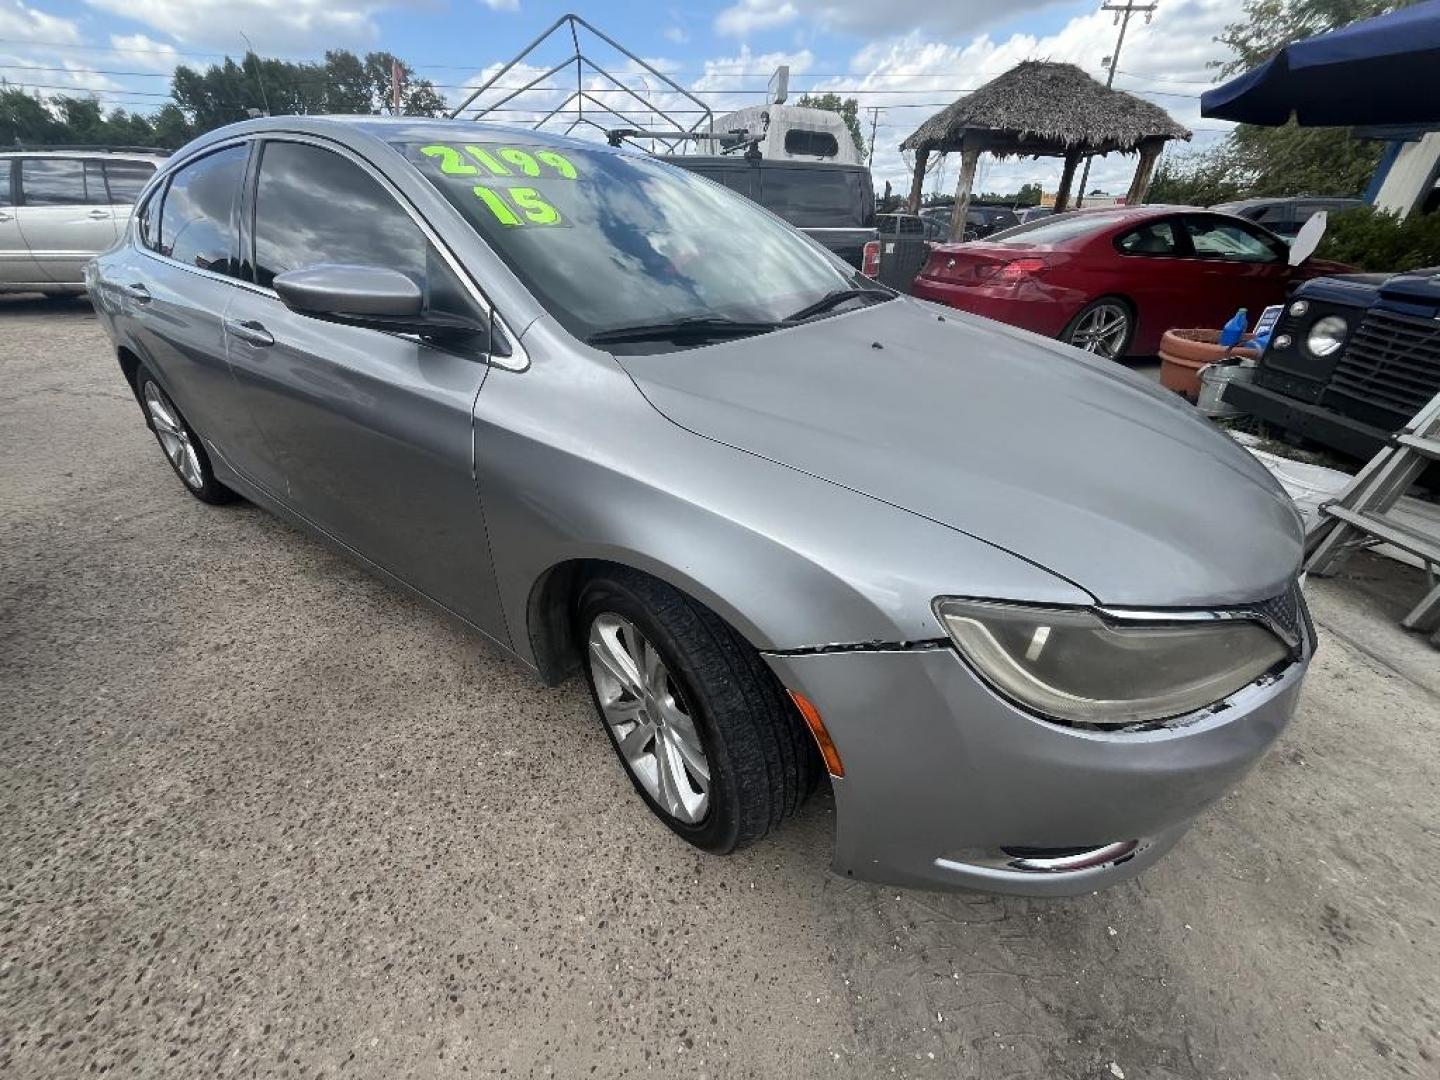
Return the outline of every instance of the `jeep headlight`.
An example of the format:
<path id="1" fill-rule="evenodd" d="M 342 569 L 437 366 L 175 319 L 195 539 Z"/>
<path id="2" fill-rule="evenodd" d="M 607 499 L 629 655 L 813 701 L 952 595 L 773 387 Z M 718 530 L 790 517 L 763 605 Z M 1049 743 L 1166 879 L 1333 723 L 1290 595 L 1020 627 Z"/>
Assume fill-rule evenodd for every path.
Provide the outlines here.
<path id="1" fill-rule="evenodd" d="M 1327 315 L 1317 320 L 1309 329 L 1305 341 L 1306 348 L 1317 357 L 1327 357 L 1342 347 L 1348 332 L 1348 324 L 1343 317 L 1336 315 Z"/>
<path id="2" fill-rule="evenodd" d="M 1255 620 L 1200 614 L 1130 616 L 1081 608 L 1051 608 L 999 602 L 940 598 L 934 610 L 960 652 L 993 688 L 1021 706 L 1059 721 L 1099 725 L 1123 725 L 1180 715 L 1219 701 L 1259 678 L 1289 656 L 1289 648 L 1274 632 Z"/>

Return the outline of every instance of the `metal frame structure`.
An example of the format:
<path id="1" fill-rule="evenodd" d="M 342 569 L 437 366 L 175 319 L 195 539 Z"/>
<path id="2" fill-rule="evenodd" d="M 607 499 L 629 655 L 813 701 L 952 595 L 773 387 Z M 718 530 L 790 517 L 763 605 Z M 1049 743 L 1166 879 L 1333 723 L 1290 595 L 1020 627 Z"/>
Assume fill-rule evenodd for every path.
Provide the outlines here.
<path id="1" fill-rule="evenodd" d="M 560 17 L 451 112 L 451 118 L 456 118 L 512 69 L 522 62 L 562 28 L 568 29 L 574 53 L 522 86 L 510 89 L 504 96 L 489 104 L 476 107 L 471 119 L 480 120 L 573 65 L 576 77 L 576 88 L 567 98 L 532 126 L 539 129 L 573 105 L 574 117 L 564 132 L 569 135 L 577 126 L 588 125 L 608 134 L 616 125 L 607 125 L 594 118 L 608 116 L 619 120 L 626 131 L 626 138 L 642 138 L 663 143 L 672 151 L 682 142 L 713 136 L 713 113 L 703 101 L 578 15 L 570 13 Z M 693 124 L 687 126 L 637 92 L 584 53 L 579 42 L 580 27 L 586 30 L 698 108 L 701 113 Z M 634 99 L 653 117 L 665 121 L 665 129 L 648 127 L 645 122 L 599 99 L 597 93 L 614 94 L 617 90 Z M 613 85 L 613 89 L 586 89 L 586 68 L 595 75 Z M 591 114 L 586 113 L 587 102 L 592 108 Z"/>
<path id="2" fill-rule="evenodd" d="M 1440 461 L 1440 394 L 1436 395 L 1355 477 L 1336 499 L 1321 506 L 1322 522 L 1308 538 L 1309 555 L 1305 570 L 1320 577 L 1334 572 L 1349 550 L 1383 541 L 1419 557 L 1426 564 L 1429 587 L 1426 595 L 1401 622 L 1408 629 L 1433 634 L 1432 643 L 1440 648 L 1440 584 L 1434 572 L 1440 565 L 1440 534 L 1411 527 L 1389 516 L 1392 509 L 1430 463 Z"/>

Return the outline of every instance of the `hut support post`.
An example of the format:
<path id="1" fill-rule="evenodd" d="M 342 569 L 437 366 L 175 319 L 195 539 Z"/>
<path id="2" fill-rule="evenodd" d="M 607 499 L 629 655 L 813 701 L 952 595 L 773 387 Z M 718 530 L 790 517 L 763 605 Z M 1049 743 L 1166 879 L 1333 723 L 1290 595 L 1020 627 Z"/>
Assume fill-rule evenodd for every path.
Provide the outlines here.
<path id="1" fill-rule="evenodd" d="M 914 214 L 918 213 L 923 192 L 924 179 L 928 158 L 930 152 L 928 148 L 921 148 L 916 153 L 914 174 L 907 208 L 909 213 Z"/>
<path id="2" fill-rule="evenodd" d="M 1136 205 L 1144 203 L 1156 164 L 1162 150 L 1163 142 L 1146 141 L 1141 143 L 1139 150 L 1139 161 L 1131 184 L 1126 197 L 1126 205 Z"/>
<path id="3" fill-rule="evenodd" d="M 1070 191 L 1079 157 L 1078 152 L 1072 151 L 1066 154 L 1059 188 L 1054 207 L 1054 213 L 1058 214 L 1066 210 L 1069 202 Z"/>
<path id="4" fill-rule="evenodd" d="M 955 200 L 951 215 L 949 241 L 953 243 L 962 242 L 967 212 L 980 151 L 978 148 L 964 148 L 962 152 L 961 168 L 955 192 Z"/>

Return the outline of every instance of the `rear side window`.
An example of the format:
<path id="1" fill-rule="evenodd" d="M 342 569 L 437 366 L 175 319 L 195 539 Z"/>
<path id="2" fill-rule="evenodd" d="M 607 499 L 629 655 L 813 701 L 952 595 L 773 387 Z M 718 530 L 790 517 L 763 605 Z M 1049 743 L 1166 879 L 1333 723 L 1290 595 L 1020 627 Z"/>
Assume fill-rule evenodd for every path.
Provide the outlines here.
<path id="1" fill-rule="evenodd" d="M 1173 223 L 1168 221 L 1156 221 L 1147 223 L 1124 234 L 1115 241 L 1116 247 L 1121 253 L 1129 255 L 1174 255 L 1177 251 L 1177 242 Z"/>
<path id="2" fill-rule="evenodd" d="M 858 172 L 828 169 L 778 168 L 762 169 L 760 203 L 792 224 L 803 228 L 848 227 L 865 227 L 874 217 Z"/>
<path id="3" fill-rule="evenodd" d="M 102 163 L 112 204 L 133 205 L 144 186 L 154 174 L 156 168 L 152 163 L 136 161 L 108 160 Z"/>
<path id="4" fill-rule="evenodd" d="M 308 144 L 277 141 L 266 143 L 261 160 L 255 204 L 255 247 L 257 284 L 268 287 L 278 273 L 311 265 L 329 263 L 389 267 L 424 281 L 427 261 L 427 240 L 416 223 L 377 181 L 345 157 Z"/>
<path id="5" fill-rule="evenodd" d="M 101 172 L 80 158 L 21 158 L 21 185 L 23 204 L 29 206 L 105 205 L 108 201 Z"/>
<path id="6" fill-rule="evenodd" d="M 988 242 L 1014 246 L 1053 245 L 1113 226 L 1123 220 L 1122 215 L 1105 213 L 1076 212 L 1054 215 L 1021 225 L 1006 232 L 1003 237 L 990 238 Z"/>
<path id="7" fill-rule="evenodd" d="M 832 133 L 792 129 L 785 132 L 784 149 L 787 154 L 825 158 L 837 156 L 839 151 L 838 142 Z"/>
<path id="8" fill-rule="evenodd" d="M 187 265 L 233 276 L 237 271 L 235 208 L 248 153 L 245 146 L 233 146 L 208 155 L 179 169 L 170 181 L 161 210 L 159 244 L 157 251 Z"/>
<path id="9" fill-rule="evenodd" d="M 9 159 L 0 159 L 0 207 L 7 207 L 13 205 L 12 190 L 13 160 Z"/>

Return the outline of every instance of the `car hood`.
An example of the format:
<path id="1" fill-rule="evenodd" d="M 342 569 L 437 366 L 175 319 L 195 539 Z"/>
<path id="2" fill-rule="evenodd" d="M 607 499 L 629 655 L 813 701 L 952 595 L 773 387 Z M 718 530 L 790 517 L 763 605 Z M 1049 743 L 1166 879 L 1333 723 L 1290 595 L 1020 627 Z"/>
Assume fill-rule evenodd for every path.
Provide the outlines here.
<path id="1" fill-rule="evenodd" d="M 617 357 L 655 409 L 683 428 L 892 504 L 1004 549 L 1073 582 L 1107 605 L 1190 606 L 1252 601 L 1278 595 L 1297 571 L 1303 538 L 1298 516 L 1283 491 L 1261 464 L 1186 404 L 1128 370 L 1027 332 L 902 297 L 787 330 L 685 351 Z M 937 589 L 944 591 L 945 568 L 937 568 Z M 963 568 L 956 568 L 956 592 L 963 588 Z"/>

